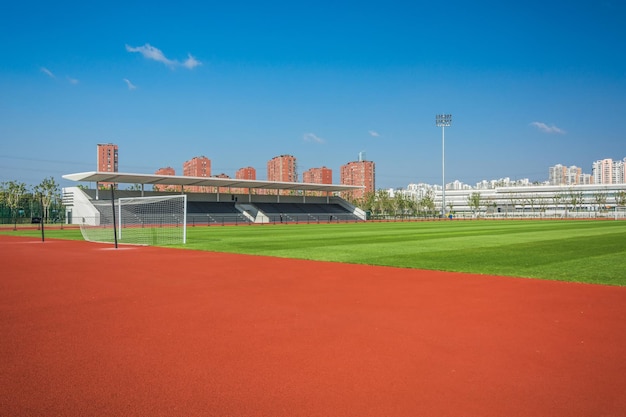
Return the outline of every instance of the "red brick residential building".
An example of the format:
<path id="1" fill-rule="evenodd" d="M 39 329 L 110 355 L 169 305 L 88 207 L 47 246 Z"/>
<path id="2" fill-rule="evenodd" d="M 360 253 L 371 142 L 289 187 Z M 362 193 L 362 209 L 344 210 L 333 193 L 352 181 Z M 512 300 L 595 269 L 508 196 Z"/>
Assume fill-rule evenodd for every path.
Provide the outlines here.
<path id="1" fill-rule="evenodd" d="M 248 166 L 240 169 L 236 171 L 235 178 L 245 180 L 256 180 L 256 169 L 252 167 Z M 248 193 L 250 189 L 234 188 L 230 192 L 237 194 L 241 194 Z"/>
<path id="2" fill-rule="evenodd" d="M 252 180 L 256 180 L 256 172 L 255 168 L 251 167 L 247 167 L 243 168 L 240 168 L 236 173 L 235 178 L 237 179 Z"/>
<path id="3" fill-rule="evenodd" d="M 175 170 L 174 168 L 170 167 L 166 167 L 162 168 L 159 168 L 155 173 L 155 175 L 167 175 L 174 176 L 176 175 Z"/>
<path id="4" fill-rule="evenodd" d="M 340 178 L 340 183 L 344 185 L 356 185 L 366 187 L 362 190 L 355 190 L 350 192 L 345 195 L 354 198 L 362 198 L 366 193 L 375 191 L 375 165 L 373 161 L 366 161 L 362 160 L 347 163 L 346 165 L 341 165 Z"/>
<path id="5" fill-rule="evenodd" d="M 293 155 L 281 155 L 273 158 L 267 163 L 267 181 L 292 182 L 298 182 L 296 159 Z M 281 191 L 281 194 L 285 195 L 289 193 L 288 191 Z"/>
<path id="6" fill-rule="evenodd" d="M 110 143 L 105 144 L 97 144 L 97 172 L 118 172 L 118 145 Z M 112 183 L 99 183 L 98 186 L 105 188 L 109 188 Z M 118 184 L 113 184 L 116 189 Z"/>
<path id="7" fill-rule="evenodd" d="M 221 193 L 225 193 L 232 192 L 229 188 L 229 187 L 211 187 L 211 192 L 214 192 L 216 188 L 218 188 L 218 192 Z M 216 178 L 220 178 L 228 179 L 232 178 L 228 175 L 224 173 L 219 174 L 212 177 Z"/>
<path id="8" fill-rule="evenodd" d="M 152 187 L 154 191 L 180 191 L 180 186 L 168 185 L 162 185 L 156 184 Z M 176 175 L 175 170 L 174 168 L 170 167 L 159 168 L 155 173 L 155 175 L 165 175 L 174 176 Z"/>
<path id="9" fill-rule="evenodd" d="M 324 184 L 332 184 L 332 170 L 325 167 L 319 168 L 312 168 L 304 172 L 303 173 L 303 182 L 307 183 Z"/>
<path id="10" fill-rule="evenodd" d="M 183 176 L 200 177 L 211 177 L 211 160 L 203 156 L 199 156 L 191 159 L 183 163 Z M 200 186 L 190 186 L 184 189 L 187 191 L 194 192 L 209 192 L 208 187 Z"/>
<path id="11" fill-rule="evenodd" d="M 303 173 L 302 181 L 305 183 L 326 184 L 332 184 L 332 170 L 326 167 L 319 168 L 312 168 L 304 172 Z M 318 192 L 314 195 L 322 195 L 322 193 Z"/>

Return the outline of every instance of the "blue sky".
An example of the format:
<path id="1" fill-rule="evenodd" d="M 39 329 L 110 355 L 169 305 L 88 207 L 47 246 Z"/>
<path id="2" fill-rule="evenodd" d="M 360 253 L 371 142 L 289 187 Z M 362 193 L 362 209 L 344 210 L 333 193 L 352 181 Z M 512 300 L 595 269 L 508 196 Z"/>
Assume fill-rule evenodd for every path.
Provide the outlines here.
<path id="1" fill-rule="evenodd" d="M 549 165 L 577 165 L 590 174 L 593 160 L 626 158 L 626 24 L 626 2 L 619 0 L 539 1 L 463 1 L 310 2 L 182 1 L 170 2 L 42 2 L 6 2 L 0 8 L 0 181 L 16 180 L 34 184 L 51 175 L 62 185 L 74 185 L 61 179 L 62 174 L 96 170 L 96 143 L 117 143 L 120 148 L 120 171 L 148 173 L 170 165 L 181 175 L 183 161 L 202 154 L 212 159 L 212 173 L 232 175 L 239 167 L 255 166 L 259 180 L 266 177 L 266 161 L 279 154 L 293 154 L 301 172 L 322 165 L 333 169 L 333 182 L 339 183 L 339 166 L 357 159 L 360 151 L 376 163 L 377 188 L 404 187 L 411 182 L 441 183 L 441 129 L 435 126 L 435 114 L 452 113 L 452 126 L 446 129 L 446 181 L 459 180 L 472 185 L 483 179 L 501 178 L 547 180 Z"/>

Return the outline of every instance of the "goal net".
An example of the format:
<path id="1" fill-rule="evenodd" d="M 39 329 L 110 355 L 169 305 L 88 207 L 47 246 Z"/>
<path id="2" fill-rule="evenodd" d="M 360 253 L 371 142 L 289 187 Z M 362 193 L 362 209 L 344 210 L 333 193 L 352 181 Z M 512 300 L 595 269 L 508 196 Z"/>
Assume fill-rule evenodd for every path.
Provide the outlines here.
<path id="1" fill-rule="evenodd" d="M 81 222 L 81 231 L 85 240 L 97 242 L 113 243 L 116 239 L 113 230 L 117 230 L 117 242 L 123 244 L 152 245 L 161 245 L 182 244 L 186 243 L 186 219 L 187 195 L 182 195 L 169 196 L 118 198 L 115 203 L 115 214 L 113 210 L 113 203 L 109 200 L 100 200 L 91 202 L 96 210 L 95 218 Z M 114 228 L 114 219 L 116 223 Z"/>

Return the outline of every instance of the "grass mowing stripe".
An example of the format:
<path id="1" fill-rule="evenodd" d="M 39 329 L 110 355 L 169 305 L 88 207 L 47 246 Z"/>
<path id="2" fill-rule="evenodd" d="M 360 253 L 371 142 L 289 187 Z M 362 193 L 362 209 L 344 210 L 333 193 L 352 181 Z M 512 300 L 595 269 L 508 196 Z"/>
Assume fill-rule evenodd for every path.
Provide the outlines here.
<path id="1" fill-rule="evenodd" d="M 425 252 L 415 255 L 390 255 L 371 260 L 373 264 L 410 266 L 419 265 L 418 268 L 502 275 L 535 278 L 545 278 L 569 281 L 605 283 L 624 286 L 624 273 L 620 267 L 624 254 L 624 244 L 618 239 L 607 239 L 603 236 L 592 236 L 511 244 L 500 246 L 471 248 Z"/>
<path id="2" fill-rule="evenodd" d="M 621 259 L 626 255 L 626 222 L 599 221 L 505 221 L 490 221 L 340 224 L 326 225 L 283 225 L 274 227 L 224 228 L 199 231 L 198 235 L 192 230 L 187 247 L 212 250 L 305 259 L 478 273 L 626 285 L 626 278 Z"/>
<path id="3" fill-rule="evenodd" d="M 396 223 L 318 224 L 248 226 L 188 227 L 188 244 L 175 246 L 181 248 L 365 264 L 528 277 L 620 285 L 626 285 L 626 221 L 502 220 L 479 220 L 475 221 L 448 221 Z M 51 230 L 46 232 L 47 236 L 81 239 L 80 230 Z M 38 231 L 14 231 L 0 228 L 0 233 L 38 236 Z"/>

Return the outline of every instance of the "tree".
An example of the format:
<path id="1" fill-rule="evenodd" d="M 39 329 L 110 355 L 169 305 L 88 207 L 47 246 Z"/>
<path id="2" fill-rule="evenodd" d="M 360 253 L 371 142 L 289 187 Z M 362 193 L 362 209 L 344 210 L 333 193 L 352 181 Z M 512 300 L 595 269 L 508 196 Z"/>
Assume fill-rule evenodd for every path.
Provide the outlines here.
<path id="1" fill-rule="evenodd" d="M 400 213 L 401 218 L 404 218 L 409 204 L 407 197 L 403 194 L 401 190 L 395 193 L 392 204 L 395 217 Z"/>
<path id="2" fill-rule="evenodd" d="M 492 213 L 496 213 L 497 204 L 493 199 L 492 197 L 487 197 L 489 198 L 483 199 L 481 201 L 486 213 L 488 214 L 491 210 Z"/>
<path id="3" fill-rule="evenodd" d="M 555 211 L 558 210 L 560 204 L 564 197 L 562 193 L 557 193 L 552 196 L 552 198 L 553 202 Z"/>
<path id="4" fill-rule="evenodd" d="M 432 190 L 428 190 L 425 194 L 420 200 L 419 202 L 420 206 L 424 208 L 425 212 L 429 214 L 430 216 L 435 210 L 434 193 Z"/>
<path id="5" fill-rule="evenodd" d="M 517 205 L 519 201 L 519 196 L 516 194 L 511 194 L 509 197 L 510 204 L 512 208 L 513 214 L 514 216 L 517 209 Z M 505 215 L 508 217 L 509 208 L 507 206 L 507 210 Z"/>
<path id="6" fill-rule="evenodd" d="M 4 209 L 2 210 L 4 211 L 6 200 L 7 193 L 6 188 L 6 184 L 3 182 L 1 182 L 0 185 L 0 208 Z M 3 214 L 5 213 L 2 213 L 2 217 L 4 217 Z"/>
<path id="7" fill-rule="evenodd" d="M 467 201 L 468 205 L 472 210 L 472 212 L 473 216 L 477 216 L 477 213 L 481 205 L 481 194 L 478 192 L 473 192 L 467 197 Z"/>
<path id="8" fill-rule="evenodd" d="M 364 211 L 368 211 L 371 213 L 373 213 L 375 209 L 375 193 L 371 191 L 367 191 L 361 199 L 355 199 L 355 203 L 353 204 L 360 206 Z"/>
<path id="9" fill-rule="evenodd" d="M 26 184 L 14 181 L 9 181 L 3 184 L 3 190 L 4 200 L 9 208 L 14 221 L 14 229 L 12 230 L 17 230 L 17 224 L 18 210 L 21 200 L 23 196 L 27 191 Z"/>
<path id="10" fill-rule="evenodd" d="M 416 217 L 418 214 L 419 208 L 419 204 L 415 196 L 410 196 L 406 198 L 407 209 L 411 217 Z"/>
<path id="11" fill-rule="evenodd" d="M 623 190 L 619 190 L 615 195 L 615 201 L 617 206 L 626 206 L 626 191 Z"/>
<path id="12" fill-rule="evenodd" d="M 521 205 L 522 211 L 521 216 L 523 217 L 525 213 L 525 208 L 528 203 L 528 202 L 527 198 L 522 198 L 524 197 L 520 196 L 519 203 Z"/>
<path id="13" fill-rule="evenodd" d="M 387 214 L 391 212 L 391 201 L 388 192 L 385 190 L 380 189 L 376 193 L 375 203 L 376 211 L 382 215 Z"/>
<path id="14" fill-rule="evenodd" d="M 44 218 L 42 221 L 49 218 L 49 212 L 50 206 L 54 200 L 59 198 L 59 185 L 55 181 L 53 177 L 49 177 L 44 179 L 40 184 L 34 187 L 35 196 L 41 200 L 43 213 L 42 214 Z"/>
<path id="15" fill-rule="evenodd" d="M 577 211 L 579 204 L 580 206 L 583 202 L 583 193 L 581 192 L 576 192 L 572 190 L 570 190 L 570 191 L 567 197 L 568 197 L 569 203 L 572 207 L 573 211 Z"/>
<path id="16" fill-rule="evenodd" d="M 607 196 L 605 193 L 599 192 L 594 192 L 593 197 L 594 201 L 597 207 L 596 210 L 599 212 L 603 211 L 606 207 L 607 200 Z"/>
<path id="17" fill-rule="evenodd" d="M 531 208 L 531 212 L 534 217 L 535 214 L 535 209 L 539 201 L 539 197 L 535 194 L 531 194 L 527 199 L 527 203 L 529 204 Z"/>

